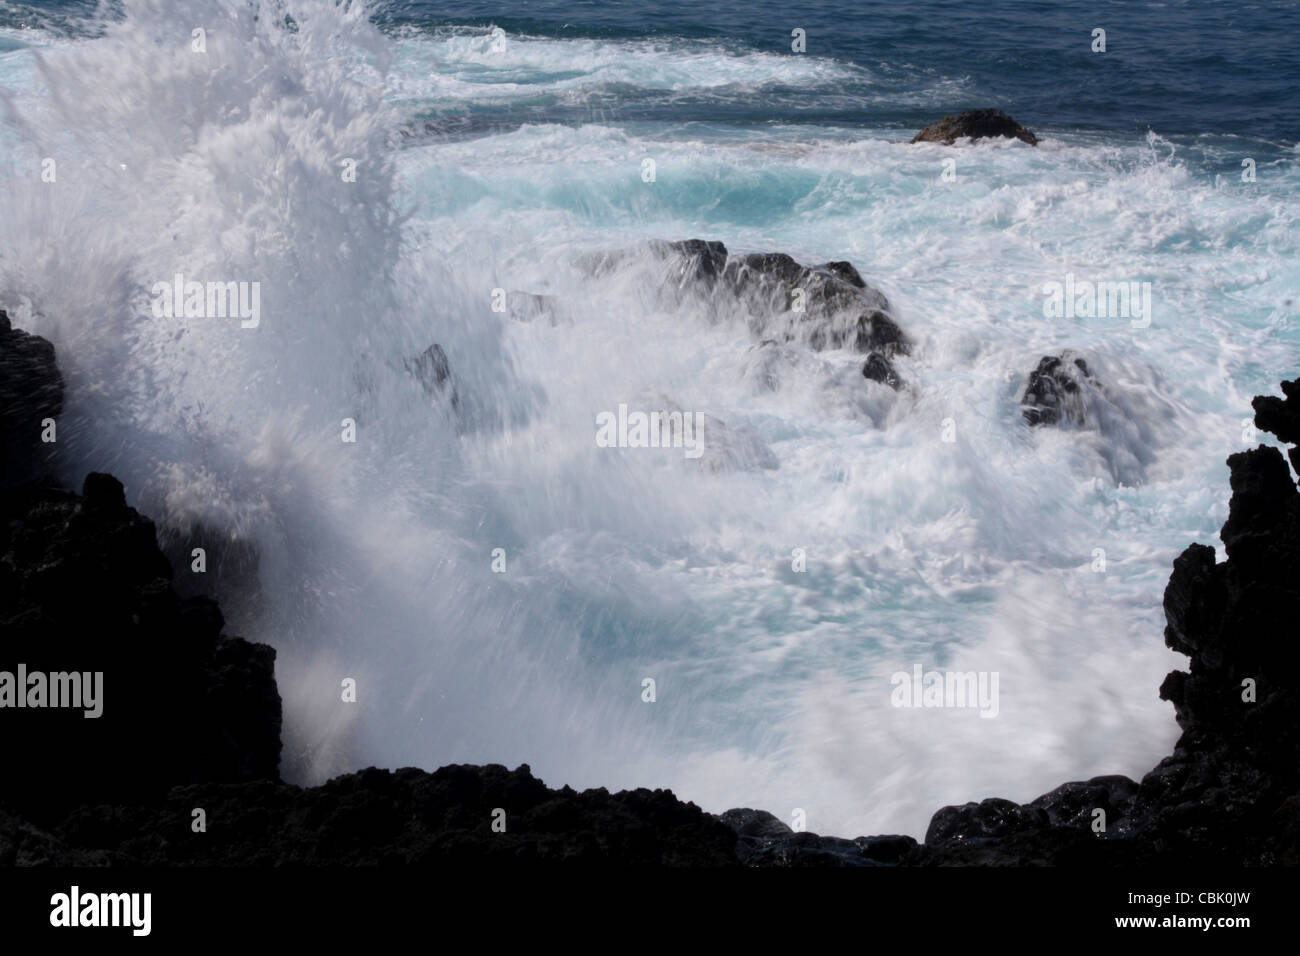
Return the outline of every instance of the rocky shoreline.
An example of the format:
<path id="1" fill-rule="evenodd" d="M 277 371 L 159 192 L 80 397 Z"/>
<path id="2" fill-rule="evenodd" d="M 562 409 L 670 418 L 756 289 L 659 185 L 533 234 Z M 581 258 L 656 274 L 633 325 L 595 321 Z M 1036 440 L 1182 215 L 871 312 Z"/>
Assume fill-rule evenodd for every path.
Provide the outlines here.
<path id="1" fill-rule="evenodd" d="M 573 863 L 606 866 L 814 866 L 1286 864 L 1300 863 L 1300 692 L 1294 619 L 1300 603 L 1300 494 L 1282 453 L 1268 445 L 1230 456 L 1232 498 L 1222 536 L 1228 560 L 1217 564 L 1214 549 L 1194 543 L 1176 560 L 1164 599 L 1167 645 L 1190 658 L 1188 670 L 1168 674 L 1158 693 L 1173 704 L 1183 734 L 1173 751 L 1139 782 L 1115 775 L 1067 783 L 1025 805 L 995 798 L 938 810 L 922 843 L 904 835 L 843 839 L 796 832 L 764 810 L 736 809 L 714 816 L 664 790 L 551 790 L 523 767 L 449 765 L 436 771 L 366 769 L 309 789 L 279 779 L 281 712 L 272 648 L 225 635 L 222 613 L 214 600 L 179 596 L 152 522 L 127 506 L 121 484 L 109 475 L 90 473 L 79 495 L 52 484 L 39 423 L 61 411 L 63 386 L 49 342 L 13 329 L 0 311 L 0 434 L 6 451 L 0 475 L 0 672 L 102 672 L 112 703 L 94 720 L 79 711 L 5 705 L 0 712 L 8 766 L 0 781 L 0 864 L 10 866 L 364 865 Z M 788 258 L 746 257 L 729 270 L 727 254 L 706 244 L 690 251 L 706 280 L 724 277 L 767 295 L 765 275 L 787 283 L 814 281 L 819 295 L 861 302 L 864 320 L 843 330 L 878 365 L 906 347 L 906 337 L 881 339 L 889 309 L 846 262 L 806 268 Z M 1299 380 L 1282 384 L 1284 396 L 1255 399 L 1256 425 L 1289 444 L 1300 442 Z M 1058 364 L 1039 369 L 1038 404 L 1048 392 L 1043 376 L 1056 373 Z M 1300 470 L 1300 449 L 1290 449 L 1290 461 Z"/>

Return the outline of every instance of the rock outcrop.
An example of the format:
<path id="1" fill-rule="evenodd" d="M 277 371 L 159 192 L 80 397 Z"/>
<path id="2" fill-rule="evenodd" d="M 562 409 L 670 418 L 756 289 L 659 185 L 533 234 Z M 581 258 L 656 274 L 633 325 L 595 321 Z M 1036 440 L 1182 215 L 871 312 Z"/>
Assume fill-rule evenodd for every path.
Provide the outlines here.
<path id="1" fill-rule="evenodd" d="M 41 440 L 48 420 L 56 419 L 62 410 L 64 383 L 56 363 L 53 346 L 46 339 L 13 328 L 7 312 L 0 308 L 0 487 L 38 478 L 47 470 L 53 443 Z"/>
<path id="2" fill-rule="evenodd" d="M 407 370 L 414 375 L 421 385 L 426 395 L 439 398 L 447 396 L 453 410 L 459 408 L 459 399 L 454 383 L 449 361 L 444 350 L 439 343 L 434 343 L 414 359 L 406 362 Z"/>
<path id="3" fill-rule="evenodd" d="M 918 132 L 911 142 L 933 142 L 951 145 L 958 139 L 967 138 L 972 140 L 984 138 L 1015 138 L 1032 145 L 1039 144 L 1036 135 L 1003 112 L 995 109 L 968 110 L 954 116 L 948 116 Z"/>

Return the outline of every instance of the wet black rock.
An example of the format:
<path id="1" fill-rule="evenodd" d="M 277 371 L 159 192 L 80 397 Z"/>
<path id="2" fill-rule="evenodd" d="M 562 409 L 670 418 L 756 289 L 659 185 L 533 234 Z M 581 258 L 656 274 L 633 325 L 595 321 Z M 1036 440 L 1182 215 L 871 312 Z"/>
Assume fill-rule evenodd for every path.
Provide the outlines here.
<path id="1" fill-rule="evenodd" d="M 180 599 L 171 586 L 171 568 L 157 546 L 154 525 L 126 504 L 122 485 L 110 475 L 90 473 L 80 495 L 35 483 L 0 492 L 0 672 L 103 674 L 82 688 L 96 698 L 93 707 L 4 709 L 7 758 L 23 771 L 0 776 L 0 801 L 36 820 L 55 819 L 75 803 L 149 799 L 182 782 L 275 778 L 280 752 L 280 701 L 274 678 L 274 650 L 222 634 L 224 622 L 217 604 L 205 598 Z"/>
<path id="2" fill-rule="evenodd" d="M 859 289 L 866 289 L 867 285 L 856 268 L 850 263 L 846 261 L 833 261 L 812 267 L 814 271 L 828 273 Z"/>
<path id="3" fill-rule="evenodd" d="M 946 116 L 938 122 L 922 129 L 911 142 L 935 142 L 951 145 L 959 138 L 979 139 L 984 138 L 1015 138 L 1032 145 L 1037 145 L 1038 139 L 1033 133 L 1000 110 L 992 109 L 966 110 L 955 116 Z"/>
<path id="4" fill-rule="evenodd" d="M 1257 396 L 1252 402 L 1258 427 L 1275 435 L 1279 441 L 1294 445 L 1289 454 L 1293 468 L 1300 474 L 1300 379 L 1289 382 L 1283 382 L 1281 386 L 1285 399 L 1269 396 Z"/>
<path id="5" fill-rule="evenodd" d="M 557 864 L 585 866 L 735 866 L 735 833 L 694 805 L 677 800 L 670 791 L 641 789 L 611 794 L 604 790 L 549 789 L 527 767 L 448 765 L 432 773 L 408 767 L 393 771 L 371 768 L 332 779 L 321 787 L 303 788 L 276 782 L 189 785 L 175 788 L 160 805 L 130 807 L 85 805 L 69 815 L 48 835 L 64 847 L 104 854 L 109 863 L 152 866 L 228 865 L 251 866 L 307 865 L 502 866 Z M 205 810 L 207 833 L 191 832 L 192 808 Z M 21 835 L 8 839 L 19 846 L 37 838 Z M 0 848 L 6 839 L 0 816 Z"/>
<path id="6" fill-rule="evenodd" d="M 960 806 L 944 807 L 932 817 L 925 839 L 927 847 L 941 846 L 951 842 L 961 842 L 1005 836 L 1021 831 L 1041 829 L 1049 825 L 1049 815 L 1040 807 L 1018 805 L 1008 800 L 993 798 Z"/>
<path id="7" fill-rule="evenodd" d="M 698 281 L 710 287 L 721 277 L 726 266 L 728 255 L 726 248 L 721 242 L 690 239 L 678 241 L 651 243 L 651 247 L 660 255 L 673 261 L 674 265 L 670 277 L 678 286 Z"/>
<path id="8" fill-rule="evenodd" d="M 879 382 L 895 390 L 901 389 L 905 383 L 897 373 L 889 359 L 880 353 L 872 351 L 869 355 L 862 368 L 862 375 L 869 380 Z"/>
<path id="9" fill-rule="evenodd" d="M 0 487 L 32 480 L 45 474 L 50 466 L 54 443 L 41 440 L 48 420 L 57 419 L 62 410 L 64 389 L 62 376 L 56 364 L 54 348 L 46 339 L 12 328 L 8 313 L 0 309 Z"/>
<path id="10" fill-rule="evenodd" d="M 887 357 L 910 352 L 910 343 L 890 314 L 892 309 L 885 295 L 867 285 L 854 268 L 844 261 L 807 268 L 783 252 L 729 256 L 722 274 L 724 285 L 746 307 L 751 328 L 759 337 L 803 344 L 814 350 L 849 348 L 862 352 L 878 351 Z"/>
<path id="11" fill-rule="evenodd" d="M 1059 424 L 1064 422 L 1083 428 L 1088 422 L 1088 391 L 1097 387 L 1096 381 L 1091 374 L 1084 359 L 1067 351 L 1060 356 L 1045 356 L 1030 374 L 1020 402 L 1024 418 L 1030 426 Z"/>
<path id="12" fill-rule="evenodd" d="M 1132 806 L 1139 786 L 1135 781 L 1120 775 L 1110 775 L 1093 778 L 1087 781 L 1067 783 L 1032 801 L 1030 805 L 1044 811 L 1052 827 L 1075 827 L 1090 831 L 1099 824 L 1113 826 L 1123 821 Z M 1096 813 L 1102 811 L 1101 817 Z"/>

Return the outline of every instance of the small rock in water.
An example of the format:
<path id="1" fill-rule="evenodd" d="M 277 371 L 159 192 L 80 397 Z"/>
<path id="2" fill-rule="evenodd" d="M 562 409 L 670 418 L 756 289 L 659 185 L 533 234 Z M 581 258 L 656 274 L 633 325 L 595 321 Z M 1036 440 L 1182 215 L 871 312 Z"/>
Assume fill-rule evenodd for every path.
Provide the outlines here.
<path id="1" fill-rule="evenodd" d="M 556 325 L 554 296 L 516 291 L 507 292 L 506 303 L 509 317 L 517 321 L 529 322 L 539 318 L 546 319 L 552 326 Z"/>
<path id="2" fill-rule="evenodd" d="M 1038 142 L 1036 135 L 1003 112 L 995 109 L 966 110 L 955 116 L 946 116 L 938 122 L 922 129 L 911 142 L 934 142 L 951 145 L 959 138 L 979 139 L 984 138 L 1015 138 L 1036 146 Z"/>
<path id="3" fill-rule="evenodd" d="M 1098 387 L 1084 360 L 1067 351 L 1058 357 L 1046 356 L 1041 359 L 1036 369 L 1030 373 L 1020 405 L 1025 419 L 1030 426 L 1059 424 L 1063 420 L 1081 428 L 1088 424 L 1086 390 Z"/>
<path id="4" fill-rule="evenodd" d="M 903 381 L 898 375 L 889 359 L 880 353 L 872 351 L 869 355 L 862 368 L 862 375 L 869 380 L 881 383 L 897 391 L 903 387 Z"/>

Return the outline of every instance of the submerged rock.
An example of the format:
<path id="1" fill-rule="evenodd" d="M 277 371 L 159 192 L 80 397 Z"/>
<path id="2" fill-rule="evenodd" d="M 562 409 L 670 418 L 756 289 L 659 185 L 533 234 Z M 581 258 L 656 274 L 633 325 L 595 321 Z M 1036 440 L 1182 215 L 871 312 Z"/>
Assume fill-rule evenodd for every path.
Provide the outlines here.
<path id="1" fill-rule="evenodd" d="M 866 289 L 867 285 L 855 267 L 847 261 L 833 261 L 812 267 L 815 271 L 829 273 L 859 289 Z"/>
<path id="2" fill-rule="evenodd" d="M 1030 806 L 1044 810 L 1051 826 L 1081 828 L 1091 832 L 1098 819 L 1096 811 L 1102 809 L 1108 828 L 1122 822 L 1131 808 L 1139 785 L 1129 778 L 1119 775 L 1094 777 L 1088 781 L 1066 783 L 1032 801 Z"/>
<path id="3" fill-rule="evenodd" d="M 433 343 L 417 358 L 407 361 L 407 369 L 415 376 L 422 386 L 426 394 L 432 397 L 441 397 L 449 394 L 449 400 L 453 409 L 458 408 L 458 396 L 452 380 L 450 365 L 444 350 L 438 343 Z"/>
<path id="4" fill-rule="evenodd" d="M 539 319 L 543 319 L 553 326 L 557 324 L 555 299 L 552 295 L 530 293 L 519 291 L 509 291 L 506 296 L 507 315 L 515 321 L 530 322 Z"/>
<path id="5" fill-rule="evenodd" d="M 779 468 L 779 461 L 768 445 L 746 428 L 731 428 L 720 420 L 706 414 L 703 435 L 703 453 L 699 460 L 701 466 L 711 472 L 774 470 Z"/>
<path id="6" fill-rule="evenodd" d="M 1081 428 L 1088 423 L 1088 390 L 1096 387 L 1096 382 L 1083 359 L 1067 351 L 1058 357 L 1045 356 L 1030 374 L 1020 403 L 1025 420 L 1032 426 L 1058 424 L 1063 421 Z"/>
<path id="7" fill-rule="evenodd" d="M 1018 123 L 1002 111 L 995 109 L 978 109 L 965 111 L 955 116 L 948 116 L 918 132 L 911 142 L 934 142 L 951 145 L 959 138 L 979 139 L 984 138 L 1015 138 L 1032 145 L 1037 145 L 1038 140 L 1034 133 Z"/>
<path id="8" fill-rule="evenodd" d="M 650 401 L 663 430 L 661 438 L 662 447 L 689 449 L 688 462 L 712 473 L 741 471 L 774 470 L 779 467 L 779 459 L 761 439 L 743 426 L 729 427 L 724 421 L 704 413 L 685 410 L 680 404 L 660 394 Z"/>

